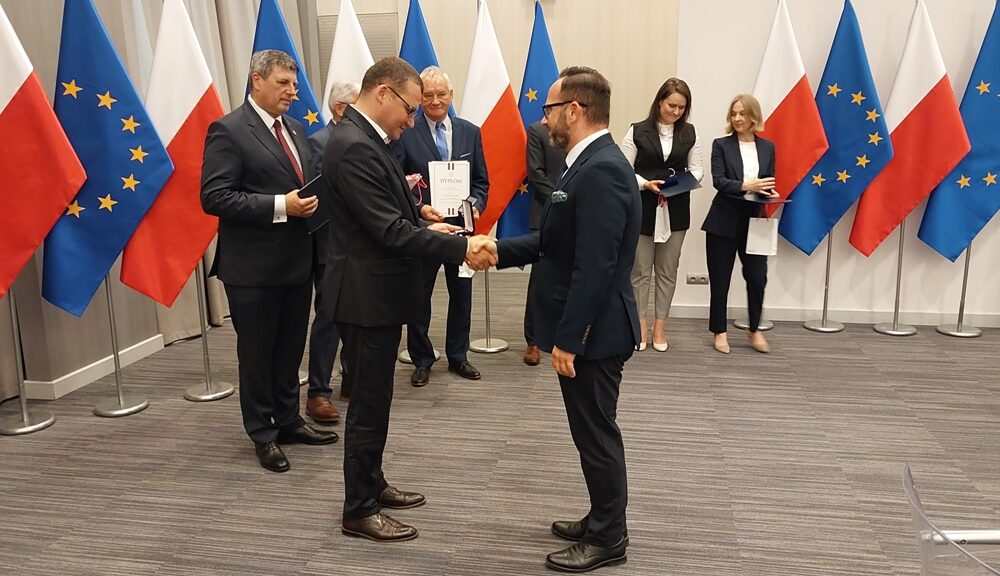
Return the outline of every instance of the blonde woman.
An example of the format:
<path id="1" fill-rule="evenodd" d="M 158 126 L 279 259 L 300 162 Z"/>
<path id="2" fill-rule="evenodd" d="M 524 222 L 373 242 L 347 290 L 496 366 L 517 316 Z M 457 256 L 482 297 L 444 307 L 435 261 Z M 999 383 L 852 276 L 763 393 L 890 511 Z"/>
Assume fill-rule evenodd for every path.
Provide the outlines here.
<path id="1" fill-rule="evenodd" d="M 754 193 L 767 197 L 777 196 L 775 190 L 775 148 L 772 142 L 760 137 L 755 133 L 764 130 L 759 102 L 752 95 L 737 95 L 731 102 L 727 116 L 726 136 L 713 141 L 711 161 L 713 184 L 717 191 L 701 230 L 706 231 L 706 252 L 711 291 L 709 328 L 714 335 L 713 347 L 722 354 L 730 354 L 730 348 L 727 337 L 727 315 L 728 293 L 736 255 L 741 259 L 743 276 L 746 281 L 749 319 L 748 337 L 754 350 L 764 353 L 771 351 L 762 332 L 758 330 L 767 278 L 767 256 L 746 254 L 746 243 L 750 218 L 757 214 L 758 205 L 743 199 L 745 193 Z"/>

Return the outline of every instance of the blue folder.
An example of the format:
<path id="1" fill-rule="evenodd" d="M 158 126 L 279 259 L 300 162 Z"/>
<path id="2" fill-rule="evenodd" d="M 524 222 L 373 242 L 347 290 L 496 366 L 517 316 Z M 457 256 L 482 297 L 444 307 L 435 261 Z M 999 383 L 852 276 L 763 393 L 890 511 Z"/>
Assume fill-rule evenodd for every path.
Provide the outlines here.
<path id="1" fill-rule="evenodd" d="M 689 170 L 666 178 L 659 188 L 661 196 L 668 198 L 696 189 L 701 188 L 701 184 L 693 175 Z"/>

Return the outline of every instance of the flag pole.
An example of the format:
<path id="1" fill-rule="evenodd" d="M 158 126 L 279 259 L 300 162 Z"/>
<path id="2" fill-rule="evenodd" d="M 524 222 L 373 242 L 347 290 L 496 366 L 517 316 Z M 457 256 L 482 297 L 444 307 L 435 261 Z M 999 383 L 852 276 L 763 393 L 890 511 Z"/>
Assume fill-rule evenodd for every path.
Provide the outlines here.
<path id="1" fill-rule="evenodd" d="M 226 398 L 234 393 L 234 386 L 228 383 L 219 381 L 213 381 L 211 373 L 208 345 L 208 332 L 205 318 L 206 314 L 206 305 L 203 284 L 205 278 L 202 260 L 198 260 L 196 281 L 203 356 L 205 379 L 203 383 L 192 386 L 185 391 L 184 399 L 195 402 L 206 402 Z"/>
<path id="2" fill-rule="evenodd" d="M 824 296 L 822 314 L 821 320 L 808 320 L 802 325 L 808 330 L 820 333 L 836 333 L 844 330 L 844 326 L 842 323 L 828 320 L 828 309 L 832 259 L 832 244 L 833 230 L 831 229 L 827 236 L 827 244 L 826 267 L 824 285 Z"/>
<path id="3" fill-rule="evenodd" d="M 901 280 L 903 260 L 903 253 L 905 237 L 905 217 L 899 227 L 899 240 L 897 270 L 896 288 L 893 323 L 882 323 L 876 324 L 873 328 L 877 333 L 893 336 L 910 336 L 916 334 L 917 330 L 914 326 L 903 324 L 899 324 L 900 300 L 901 290 Z"/>
<path id="4" fill-rule="evenodd" d="M 8 301 L 10 309 L 14 348 L 15 371 L 17 376 L 20 410 L 20 415 L 13 415 L 0 419 L 0 435 L 19 435 L 39 431 L 52 425 L 55 421 L 54 415 L 47 411 L 29 411 L 27 404 L 27 397 L 22 366 L 22 351 L 13 285 L 8 292 Z"/>
<path id="5" fill-rule="evenodd" d="M 490 354 L 502 352 L 509 348 L 508 343 L 504 340 L 491 338 L 489 283 L 489 270 L 484 271 L 485 292 L 486 336 L 484 339 L 479 339 L 475 340 L 470 343 L 470 350 L 474 352 Z"/>
<path id="6" fill-rule="evenodd" d="M 982 335 L 982 330 L 976 327 L 964 325 L 964 315 L 966 300 L 967 286 L 969 274 L 972 244 L 971 240 L 965 252 L 965 260 L 964 271 L 961 294 L 958 315 L 956 324 L 945 324 L 941 325 L 936 328 L 937 332 L 946 335 L 963 338 L 974 338 Z"/>
<path id="7" fill-rule="evenodd" d="M 122 383 L 121 366 L 116 326 L 110 274 L 105 276 L 105 284 L 108 307 L 110 330 L 112 342 L 114 367 L 117 397 L 99 401 L 94 407 L 93 412 L 96 416 L 105 417 L 121 417 L 140 412 L 149 406 L 148 400 L 141 396 L 124 394 Z"/>

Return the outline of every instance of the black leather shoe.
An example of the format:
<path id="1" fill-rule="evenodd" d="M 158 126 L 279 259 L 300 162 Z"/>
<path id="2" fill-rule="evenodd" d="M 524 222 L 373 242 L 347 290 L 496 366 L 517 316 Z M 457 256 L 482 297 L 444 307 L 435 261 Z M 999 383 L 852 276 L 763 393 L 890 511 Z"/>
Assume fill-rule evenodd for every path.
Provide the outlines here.
<path id="1" fill-rule="evenodd" d="M 579 541 L 585 534 L 588 526 L 586 518 L 576 521 L 557 521 L 552 523 L 551 530 L 555 535 L 566 540 L 575 541 Z M 627 527 L 623 531 L 623 539 L 627 547 L 629 542 Z"/>
<path id="2" fill-rule="evenodd" d="M 426 501 L 425 497 L 421 494 L 414 492 L 408 492 L 402 491 L 392 486 L 387 486 L 381 493 L 379 499 L 380 506 L 384 508 L 399 509 L 405 509 L 418 507 L 424 505 Z"/>
<path id="3" fill-rule="evenodd" d="M 420 387 L 424 386 L 428 383 L 429 377 L 429 368 L 418 367 L 414 371 L 411 376 L 411 384 L 415 387 Z"/>
<path id="4" fill-rule="evenodd" d="M 449 365 L 448 371 L 453 372 L 466 379 L 475 380 L 479 380 L 481 376 L 480 372 L 467 361 L 457 366 Z"/>
<path id="5" fill-rule="evenodd" d="M 627 562 L 627 546 L 624 537 L 616 545 L 609 547 L 601 547 L 587 543 L 579 542 L 560 551 L 549 554 L 546 559 L 546 567 L 557 571 L 578 573 L 591 571 L 601 567 L 621 564 Z"/>
<path id="6" fill-rule="evenodd" d="M 298 443 L 313 445 L 322 445 L 335 443 L 339 440 L 339 436 L 336 432 L 330 431 L 320 431 L 307 424 L 304 424 L 298 428 L 288 431 L 280 431 L 278 435 L 278 442 L 283 444 Z"/>
<path id="7" fill-rule="evenodd" d="M 378 512 L 370 516 L 358 519 L 348 518 L 342 518 L 342 533 L 346 535 L 365 538 L 378 542 L 394 542 L 411 540 L 417 537 L 418 533 L 414 527 L 404 524 L 381 512 Z"/>
<path id="8" fill-rule="evenodd" d="M 290 470 L 290 465 L 279 445 L 275 442 L 269 442 L 262 444 L 256 444 L 255 451 L 262 467 L 272 471 L 281 473 Z"/>

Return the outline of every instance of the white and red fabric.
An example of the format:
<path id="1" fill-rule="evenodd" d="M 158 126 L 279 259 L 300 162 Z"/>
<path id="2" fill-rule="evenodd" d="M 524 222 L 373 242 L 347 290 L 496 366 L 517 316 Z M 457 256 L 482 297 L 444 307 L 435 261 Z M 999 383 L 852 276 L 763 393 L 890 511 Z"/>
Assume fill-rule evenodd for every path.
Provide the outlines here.
<path id="1" fill-rule="evenodd" d="M 480 4 L 476 30 L 460 116 L 480 127 L 490 184 L 487 205 L 477 224 L 476 233 L 487 233 L 492 229 L 526 176 L 526 135 L 487 5 L 484 0 Z"/>
<path id="2" fill-rule="evenodd" d="M 780 0 L 778 5 L 753 91 L 761 105 L 765 129 L 759 135 L 775 143 L 776 191 L 786 199 L 828 148 L 828 143 L 816 103 L 802 61 L 785 1 Z M 779 205 L 770 205 L 767 210 L 772 214 Z"/>
<path id="3" fill-rule="evenodd" d="M 851 244 L 868 257 L 906 217 L 949 173 L 969 151 L 971 147 L 927 11 L 922 0 L 918 0 L 915 8 L 903 53 L 885 112 L 887 124 L 894 152 L 893 158 L 865 190 L 859 202 L 850 238 Z"/>
<path id="4" fill-rule="evenodd" d="M 330 114 L 329 99 L 332 86 L 337 81 L 348 80 L 361 83 L 365 72 L 375 63 L 372 56 L 355 10 L 351 0 L 341 0 L 323 97 L 322 102 L 322 115 L 329 120 Z"/>
<path id="5" fill-rule="evenodd" d="M 205 139 L 209 125 L 224 114 L 223 108 L 189 17 L 182 0 L 165 0 L 151 70 L 146 102 L 147 111 L 175 166 L 174 171 L 124 250 L 121 277 L 123 283 L 166 306 L 171 306 L 217 232 L 218 219 L 203 212 L 200 202 L 200 181 Z"/>
<path id="6" fill-rule="evenodd" d="M 30 61 L 1 6 L 0 8 L 0 94 L 0 208 L 0 297 L 4 296 L 15 279 L 72 200 L 86 179 L 86 174 L 52 109 Z"/>

